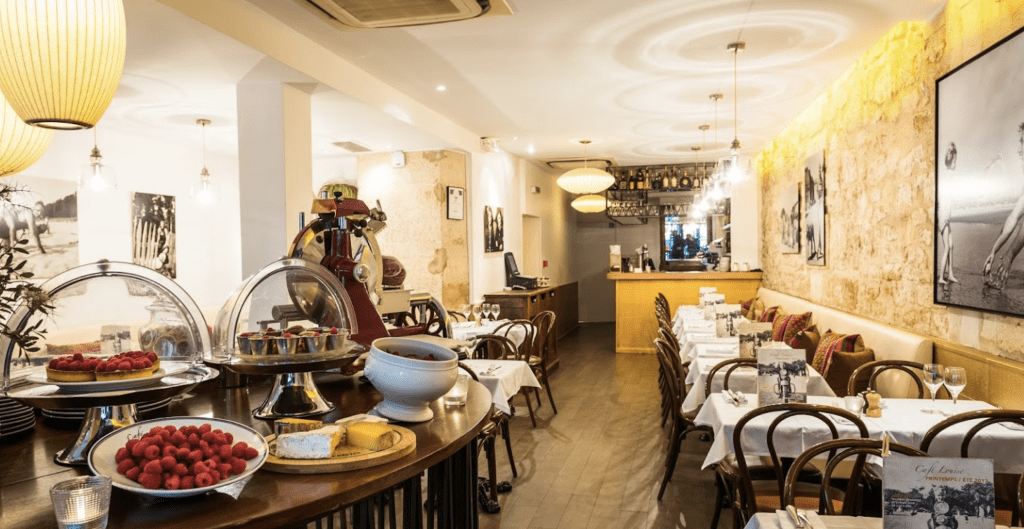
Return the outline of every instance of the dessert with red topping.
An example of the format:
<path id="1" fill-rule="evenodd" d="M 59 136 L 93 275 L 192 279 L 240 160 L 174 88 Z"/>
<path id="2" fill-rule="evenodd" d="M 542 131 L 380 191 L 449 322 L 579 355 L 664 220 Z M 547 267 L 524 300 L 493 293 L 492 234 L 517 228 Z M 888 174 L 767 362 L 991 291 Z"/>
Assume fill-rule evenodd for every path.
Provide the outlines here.
<path id="1" fill-rule="evenodd" d="M 51 360 L 46 367 L 46 373 L 49 380 L 61 382 L 86 382 L 96 380 L 94 373 L 97 365 L 102 361 L 98 357 L 86 356 L 79 353 L 73 355 L 58 357 Z"/>
<path id="2" fill-rule="evenodd" d="M 116 355 L 98 363 L 95 368 L 95 374 L 96 380 L 105 381 L 130 379 L 148 377 L 159 368 L 159 360 L 154 352 L 130 351 Z"/>

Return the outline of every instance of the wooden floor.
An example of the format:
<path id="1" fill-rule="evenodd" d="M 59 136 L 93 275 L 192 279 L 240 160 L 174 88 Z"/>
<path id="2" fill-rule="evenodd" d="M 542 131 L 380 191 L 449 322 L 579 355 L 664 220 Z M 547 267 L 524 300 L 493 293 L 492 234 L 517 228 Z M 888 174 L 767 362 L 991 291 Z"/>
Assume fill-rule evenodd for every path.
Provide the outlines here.
<path id="1" fill-rule="evenodd" d="M 498 496 L 503 509 L 497 514 L 480 513 L 481 529 L 576 528 L 656 529 L 667 528 L 709 528 L 714 496 L 713 471 L 698 470 L 709 445 L 691 434 L 684 442 L 677 469 L 662 501 L 656 501 L 663 470 L 667 434 L 659 425 L 660 398 L 657 387 L 657 361 L 655 355 L 615 355 L 614 350 L 614 324 L 585 324 L 557 344 L 560 367 L 551 377 L 558 414 L 554 415 L 542 393 L 543 406 L 538 412 L 538 428 L 532 428 L 522 397 L 515 398 L 517 416 L 512 418 L 513 448 L 520 476 L 513 480 L 502 443 L 498 442 L 498 479 L 509 479 L 515 490 Z M 731 515 L 724 512 L 718 527 L 731 528 Z M 481 457 L 481 472 L 486 472 L 486 461 Z"/>

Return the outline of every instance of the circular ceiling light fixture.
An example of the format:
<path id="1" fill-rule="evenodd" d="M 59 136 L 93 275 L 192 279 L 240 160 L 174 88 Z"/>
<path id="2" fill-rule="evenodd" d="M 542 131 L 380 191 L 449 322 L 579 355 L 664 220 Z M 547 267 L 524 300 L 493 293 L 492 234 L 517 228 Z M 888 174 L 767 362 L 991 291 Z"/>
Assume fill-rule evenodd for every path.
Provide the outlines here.
<path id="1" fill-rule="evenodd" d="M 26 124 L 65 131 L 94 127 L 107 109 L 117 89 L 124 65 L 126 45 L 126 26 L 124 8 L 121 0 L 49 0 L 29 2 L 0 2 L 0 34 L 5 35 L 0 41 L 0 89 L 12 107 Z"/>
<path id="2" fill-rule="evenodd" d="M 0 94 L 0 177 L 8 176 L 19 172 L 29 167 L 41 158 L 49 146 L 53 136 L 53 131 L 30 126 L 24 123 Z"/>
<path id="3" fill-rule="evenodd" d="M 584 147 L 584 167 L 570 170 L 558 177 L 556 184 L 566 191 L 575 194 L 591 194 L 603 192 L 614 184 L 615 178 L 607 172 L 597 168 L 591 168 L 587 166 L 587 145 L 592 142 L 589 140 L 579 140 Z"/>
<path id="4" fill-rule="evenodd" d="M 598 213 L 604 211 L 606 208 L 606 199 L 604 196 L 595 194 L 588 194 L 578 197 L 572 201 L 571 206 L 578 211 L 584 213 Z"/>

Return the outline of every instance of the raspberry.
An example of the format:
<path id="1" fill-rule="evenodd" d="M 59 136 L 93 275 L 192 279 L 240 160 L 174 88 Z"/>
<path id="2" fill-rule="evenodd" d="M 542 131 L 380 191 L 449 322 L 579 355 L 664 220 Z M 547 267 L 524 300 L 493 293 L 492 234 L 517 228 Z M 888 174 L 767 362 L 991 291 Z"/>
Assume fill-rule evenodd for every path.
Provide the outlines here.
<path id="1" fill-rule="evenodd" d="M 79 353 L 74 353 L 72 356 L 73 360 L 76 361 L 80 362 L 84 360 L 83 354 Z"/>
<path id="2" fill-rule="evenodd" d="M 57 370 L 64 371 L 69 371 L 70 369 L 70 363 L 65 360 L 63 360 L 57 363 Z"/>
<path id="3" fill-rule="evenodd" d="M 218 456 L 213 456 L 213 457 L 204 461 L 204 464 L 209 468 L 213 469 L 222 463 L 222 462 Z"/>
<path id="4" fill-rule="evenodd" d="M 181 476 L 188 475 L 188 467 L 183 463 L 177 463 L 171 471 L 172 474 Z"/>
<path id="5" fill-rule="evenodd" d="M 247 443 L 246 444 L 243 440 L 232 447 L 232 455 L 236 457 L 243 458 L 245 457 L 246 451 L 248 447 Z"/>
<path id="6" fill-rule="evenodd" d="M 175 458 L 177 453 L 177 448 L 170 444 L 168 444 L 163 447 L 162 452 L 162 456 L 165 457 L 171 456 L 169 457 Z"/>
<path id="7" fill-rule="evenodd" d="M 322 335 L 318 332 L 314 332 L 313 335 L 315 337 L 319 337 Z"/>
<path id="8" fill-rule="evenodd" d="M 173 435 L 177 430 L 177 428 L 176 427 L 172 425 L 169 425 L 164 427 L 167 431 Z"/>
<path id="9" fill-rule="evenodd" d="M 155 444 L 151 444 L 146 447 L 143 453 L 146 459 L 157 459 L 161 457 L 161 447 Z"/>
<path id="10" fill-rule="evenodd" d="M 90 359 L 86 362 L 87 364 L 87 370 L 91 371 L 95 371 L 97 366 L 98 365 L 100 361 L 97 359 L 92 358 L 94 359 Z"/>
<path id="11" fill-rule="evenodd" d="M 131 447 L 131 452 L 132 456 L 137 457 L 142 457 L 146 448 L 150 445 L 148 440 L 143 440 L 138 442 Z"/>
<path id="12" fill-rule="evenodd" d="M 217 466 L 217 470 L 220 475 L 225 479 L 231 476 L 232 470 L 232 466 L 225 463 L 223 463 Z"/>
<path id="13" fill-rule="evenodd" d="M 162 481 L 162 476 L 159 474 L 145 472 L 139 476 L 138 483 L 144 487 L 148 489 L 156 489 L 160 488 Z"/>
<path id="14" fill-rule="evenodd" d="M 195 476 L 195 482 L 196 488 L 208 487 L 215 483 L 212 476 L 209 472 L 205 472 Z"/>
<path id="15" fill-rule="evenodd" d="M 229 444 L 224 433 L 215 431 L 214 434 L 214 444 L 218 445 L 222 445 Z"/>
<path id="16" fill-rule="evenodd" d="M 163 428 L 158 426 L 154 426 L 149 430 L 148 434 L 152 436 L 158 436 L 160 432 L 164 430 Z"/>
<path id="17" fill-rule="evenodd" d="M 208 468 L 204 463 L 200 462 L 196 462 L 190 469 L 190 473 L 194 476 L 198 476 L 199 474 L 208 472 Z"/>
<path id="18" fill-rule="evenodd" d="M 163 484 L 163 488 L 170 490 L 175 490 L 179 489 L 180 485 L 180 477 L 177 475 L 173 475 L 164 480 Z"/>
<path id="19" fill-rule="evenodd" d="M 159 439 L 160 437 L 161 441 L 166 443 L 171 441 L 170 440 L 172 435 L 170 434 L 172 433 L 165 429 L 162 429 L 159 434 Z"/>
<path id="20" fill-rule="evenodd" d="M 245 454 L 244 456 L 246 460 L 250 460 L 256 458 L 259 454 L 258 450 L 253 447 L 249 447 L 245 449 Z"/>
<path id="21" fill-rule="evenodd" d="M 226 444 L 222 444 L 219 448 L 217 455 L 223 460 L 233 457 L 232 454 L 232 447 Z"/>
<path id="22" fill-rule="evenodd" d="M 214 443 L 215 438 L 215 434 L 212 432 L 206 432 L 202 434 L 201 439 L 202 441 L 207 443 L 210 444 Z"/>
<path id="23" fill-rule="evenodd" d="M 145 365 L 144 365 L 142 360 L 135 359 L 137 360 L 134 360 L 130 361 L 131 369 L 136 370 L 140 370 L 145 368 Z"/>
<path id="24" fill-rule="evenodd" d="M 188 460 L 189 460 L 195 463 L 201 462 L 203 458 L 203 454 L 201 450 L 192 450 L 188 455 Z"/>
<path id="25" fill-rule="evenodd" d="M 130 459 L 131 455 L 130 450 L 126 447 L 121 447 L 116 453 L 115 457 L 115 461 L 119 463 L 126 459 Z"/>
<path id="26" fill-rule="evenodd" d="M 233 436 L 230 432 L 225 432 L 224 437 L 225 435 L 225 440 L 226 444 L 231 445 L 233 442 Z"/>
<path id="27" fill-rule="evenodd" d="M 180 489 L 190 489 L 194 488 L 194 477 L 190 475 L 185 476 L 181 477 L 180 484 Z"/>
<path id="28" fill-rule="evenodd" d="M 188 447 L 182 447 L 177 449 L 175 455 L 176 459 L 181 460 L 186 460 L 189 458 L 190 450 Z"/>
<path id="29" fill-rule="evenodd" d="M 146 358 L 152 363 L 156 362 L 157 358 L 156 354 L 152 352 L 149 352 L 145 353 Z"/>
<path id="30" fill-rule="evenodd" d="M 275 329 L 271 327 L 267 327 L 264 332 L 266 333 L 270 333 L 275 332 Z"/>
<path id="31" fill-rule="evenodd" d="M 117 369 L 121 371 L 128 371 L 132 370 L 132 366 L 130 362 L 128 361 L 122 361 L 117 365 Z"/>
<path id="32" fill-rule="evenodd" d="M 200 440 L 197 434 L 193 432 L 188 435 L 187 441 L 191 447 L 195 448 L 199 448 Z"/>
<path id="33" fill-rule="evenodd" d="M 59 363 L 58 359 L 53 359 L 49 361 L 48 366 L 51 369 L 58 369 L 58 365 Z"/>
<path id="34" fill-rule="evenodd" d="M 112 362 L 108 362 L 105 367 L 105 372 L 116 372 L 118 367 L 116 363 Z"/>
<path id="35" fill-rule="evenodd" d="M 136 466 L 126 471 L 125 476 L 132 481 L 137 482 L 139 477 L 142 473 L 142 467 Z"/>
<path id="36" fill-rule="evenodd" d="M 163 469 L 161 463 L 157 460 L 153 460 L 144 465 L 143 472 L 149 474 L 160 474 Z"/>
<path id="37" fill-rule="evenodd" d="M 177 446 L 187 442 L 187 437 L 180 431 L 176 431 L 171 435 L 170 440 L 171 443 Z"/>
<path id="38" fill-rule="evenodd" d="M 285 338 L 290 338 L 295 337 L 290 333 L 284 333 L 283 336 Z"/>
<path id="39" fill-rule="evenodd" d="M 130 458 L 122 460 L 118 463 L 117 468 L 117 472 L 123 475 L 129 470 L 136 467 L 135 462 Z"/>
<path id="40" fill-rule="evenodd" d="M 338 334 L 339 331 L 338 330 L 336 327 L 332 327 L 330 330 L 330 334 Z"/>
<path id="41" fill-rule="evenodd" d="M 231 464 L 232 473 L 236 475 L 242 474 L 246 469 L 247 465 L 245 459 L 236 458 Z"/>
<path id="42" fill-rule="evenodd" d="M 129 440 L 128 440 L 125 446 L 130 451 L 133 447 L 139 443 L 139 439 L 131 439 Z"/>
<path id="43" fill-rule="evenodd" d="M 176 466 L 177 462 L 175 458 L 171 456 L 165 456 L 159 460 L 160 466 L 165 470 L 171 470 Z"/>
<path id="44" fill-rule="evenodd" d="M 200 433 L 204 433 L 212 431 L 212 426 L 208 423 L 203 423 L 199 428 Z"/>
<path id="45" fill-rule="evenodd" d="M 220 481 L 221 477 L 219 471 L 213 469 L 208 470 L 209 475 L 213 478 L 213 483 L 216 483 Z"/>
<path id="46" fill-rule="evenodd" d="M 140 361 L 144 369 L 145 368 L 150 368 L 153 366 L 153 362 L 148 359 L 141 359 Z"/>

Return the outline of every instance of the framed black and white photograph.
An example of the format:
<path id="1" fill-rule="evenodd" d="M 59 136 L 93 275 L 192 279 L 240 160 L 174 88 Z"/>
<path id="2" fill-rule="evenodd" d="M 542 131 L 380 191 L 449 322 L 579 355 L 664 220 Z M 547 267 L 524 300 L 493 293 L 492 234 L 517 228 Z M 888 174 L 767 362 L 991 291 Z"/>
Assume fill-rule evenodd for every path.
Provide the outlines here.
<path id="1" fill-rule="evenodd" d="M 1024 70 L 1021 65 L 1024 54 L 1024 32 L 1023 28 L 936 80 L 936 140 L 935 161 L 936 179 L 933 286 L 935 303 L 1015 316 L 1024 316 L 1024 259 L 1018 258 L 1024 245 L 1024 90 Z"/>
<path id="2" fill-rule="evenodd" d="M 4 182 L 15 190 L 10 196 L 10 202 L 0 206 L 0 240 L 9 245 L 18 240 L 28 240 L 28 244 L 21 247 L 28 252 L 23 271 L 32 273 L 33 279 L 47 279 L 79 265 L 79 239 L 77 209 L 77 184 L 73 181 L 32 177 L 21 177 Z"/>
<path id="3" fill-rule="evenodd" d="M 461 187 L 447 186 L 447 219 L 456 220 L 464 220 L 465 195 L 465 189 Z"/>
<path id="4" fill-rule="evenodd" d="M 176 278 L 176 249 L 175 196 L 159 195 L 135 192 L 132 197 L 132 241 L 133 263 L 152 269 L 172 279 Z"/>
<path id="5" fill-rule="evenodd" d="M 485 206 L 484 213 L 484 236 L 485 252 L 489 253 L 494 252 L 501 252 L 504 250 L 503 241 L 503 230 L 504 226 L 503 217 L 503 208 L 499 207 L 493 210 L 490 206 Z"/>
<path id="6" fill-rule="evenodd" d="M 757 382 L 758 400 L 758 406 L 792 402 L 806 402 L 808 378 L 805 351 L 797 349 L 760 348 L 755 350 L 758 366 Z"/>
<path id="7" fill-rule="evenodd" d="M 921 457 L 911 457 L 894 454 L 886 458 L 884 475 L 882 481 L 883 529 L 925 529 L 929 528 L 968 529 L 995 529 L 995 494 L 993 461 L 989 459 Z"/>
<path id="8" fill-rule="evenodd" d="M 800 185 L 796 183 L 782 191 L 778 208 L 780 227 L 780 249 L 782 254 L 795 254 L 800 253 Z"/>
<path id="9" fill-rule="evenodd" d="M 825 201 L 826 197 L 824 152 L 819 151 L 806 159 L 804 166 L 805 229 L 806 253 L 808 265 L 825 266 L 826 248 L 826 214 Z"/>

